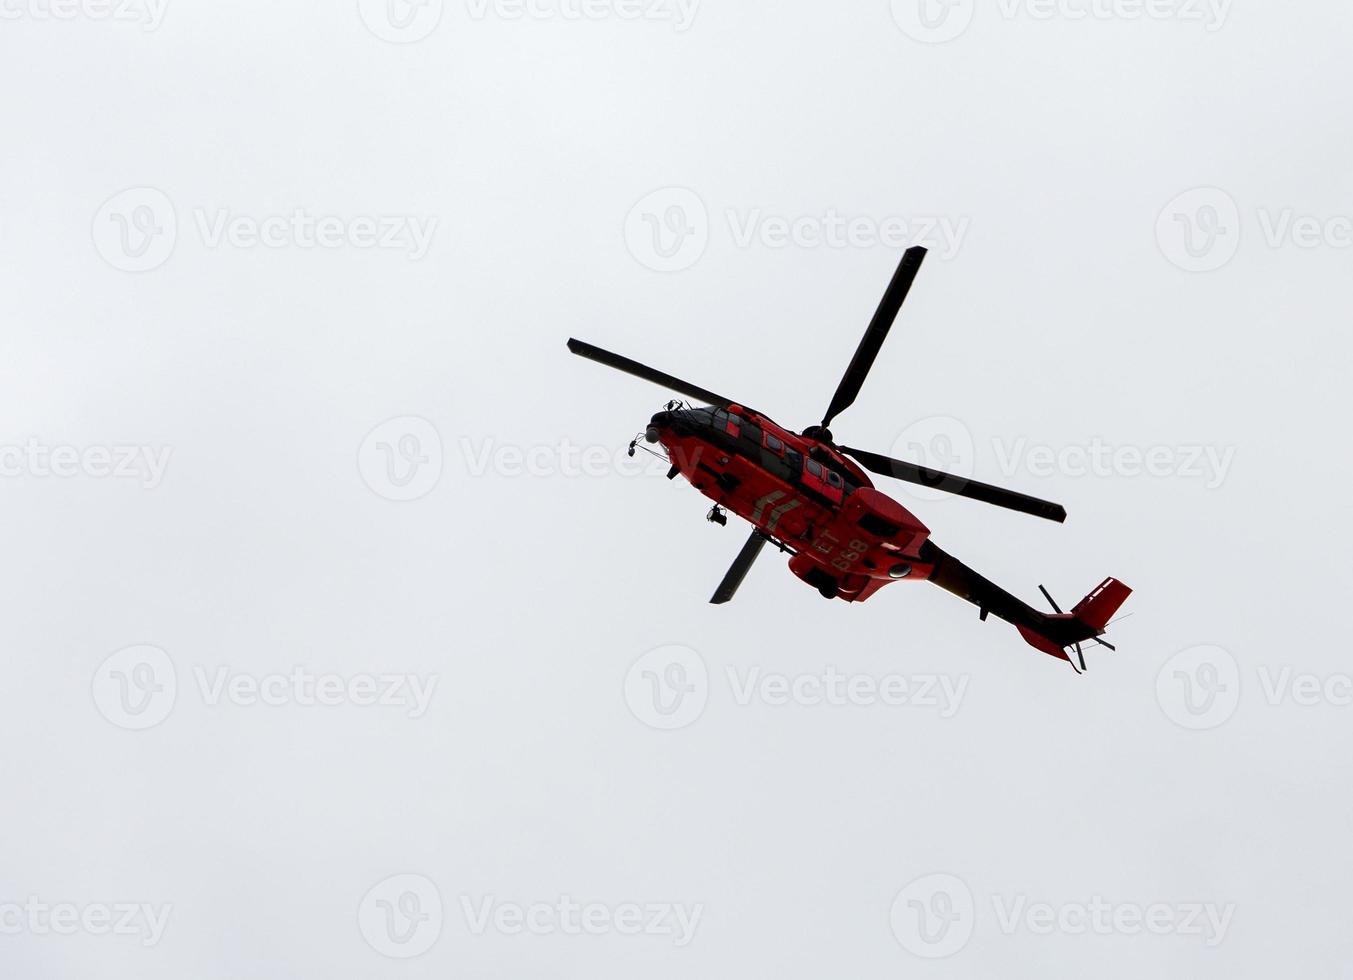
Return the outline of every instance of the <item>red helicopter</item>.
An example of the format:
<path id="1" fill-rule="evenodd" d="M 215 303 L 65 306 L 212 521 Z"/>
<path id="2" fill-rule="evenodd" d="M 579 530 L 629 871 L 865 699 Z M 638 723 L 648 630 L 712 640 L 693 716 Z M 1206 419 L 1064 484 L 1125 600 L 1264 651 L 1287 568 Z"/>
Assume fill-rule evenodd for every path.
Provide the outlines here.
<path id="1" fill-rule="evenodd" d="M 767 542 L 790 554 L 789 570 L 829 599 L 863 602 L 892 581 L 929 581 L 977 606 L 984 622 L 990 613 L 1014 625 L 1029 644 L 1084 671 L 1083 643 L 1090 641 L 1115 649 L 1100 637 L 1132 590 L 1114 578 L 1107 578 L 1068 613 L 1063 613 L 1046 589 L 1039 587 L 1055 612 L 1048 614 L 1035 609 L 938 548 L 930 539 L 928 530 L 908 509 L 874 487 L 865 470 L 1061 523 L 1067 518 L 1064 507 L 1054 503 L 882 455 L 836 444 L 830 426 L 839 413 L 853 404 L 913 284 L 928 250 L 918 246 L 907 250 L 821 422 L 797 434 L 738 402 L 630 359 L 572 338 L 567 342 L 570 352 L 654 383 L 696 401 L 672 401 L 649 422 L 643 438 L 666 449 L 670 479 L 680 475 L 715 503 L 707 519 L 726 526 L 728 510 L 752 523 L 754 529 L 711 599 L 716 605 L 730 601 Z M 1073 648 L 1080 667 L 1067 654 Z"/>

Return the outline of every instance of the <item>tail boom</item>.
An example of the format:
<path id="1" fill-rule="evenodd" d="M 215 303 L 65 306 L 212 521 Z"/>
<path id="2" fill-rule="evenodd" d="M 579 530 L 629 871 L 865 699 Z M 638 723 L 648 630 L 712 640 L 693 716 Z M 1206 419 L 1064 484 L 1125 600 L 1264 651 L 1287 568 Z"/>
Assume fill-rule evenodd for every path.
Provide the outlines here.
<path id="1" fill-rule="evenodd" d="M 1028 644 L 1048 655 L 1071 662 L 1066 649 L 1103 636 L 1109 622 L 1131 593 L 1132 589 L 1116 579 L 1107 578 L 1067 613 L 1046 613 L 1039 611 L 993 583 L 956 559 L 927 542 L 927 560 L 934 562 L 931 582 L 979 607 L 983 621 L 991 614 L 1013 625 Z"/>

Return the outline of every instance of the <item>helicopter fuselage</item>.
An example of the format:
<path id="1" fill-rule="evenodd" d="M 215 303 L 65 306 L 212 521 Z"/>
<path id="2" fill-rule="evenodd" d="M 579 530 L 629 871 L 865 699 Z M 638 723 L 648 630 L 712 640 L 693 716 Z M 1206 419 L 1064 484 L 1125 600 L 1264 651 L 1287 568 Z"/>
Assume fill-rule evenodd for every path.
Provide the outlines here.
<path id="1" fill-rule="evenodd" d="M 928 580 L 934 567 L 925 560 L 929 531 L 908 509 L 874 487 L 864 470 L 825 441 L 789 431 L 764 415 L 734 404 L 726 409 L 713 407 L 672 409 L 654 415 L 645 433 L 649 442 L 662 444 L 672 465 L 670 476 L 680 475 L 715 503 L 714 518 L 721 507 L 750 522 L 770 540 L 792 554 L 790 570 L 827 597 L 862 602 L 891 581 Z"/>

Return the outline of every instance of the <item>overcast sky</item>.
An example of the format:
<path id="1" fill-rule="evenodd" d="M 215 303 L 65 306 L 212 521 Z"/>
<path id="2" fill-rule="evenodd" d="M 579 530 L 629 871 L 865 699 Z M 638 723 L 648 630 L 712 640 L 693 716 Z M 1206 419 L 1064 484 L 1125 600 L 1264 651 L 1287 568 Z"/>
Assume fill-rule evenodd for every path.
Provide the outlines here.
<path id="1" fill-rule="evenodd" d="M 878 0 L 829 8 L 802 0 L 396 0 L 209 4 L 184 0 L 0 0 L 0 582 L 4 597 L 0 710 L 0 973 L 17 978 L 861 977 L 1333 977 L 1350 960 L 1349 717 L 1348 303 L 1353 221 L 1349 5 L 1172 0 Z M 796 430 L 819 419 L 906 244 L 932 252 L 861 397 L 833 426 L 842 442 L 950 468 L 1066 505 L 1065 526 L 889 485 L 947 550 L 1032 603 L 1042 582 L 1065 607 L 1112 574 L 1137 590 L 1083 678 L 939 588 L 903 582 L 859 606 L 822 600 L 768 550 L 731 605 L 706 604 L 747 531 L 705 523 L 706 499 L 623 449 L 671 394 L 567 354 L 572 334 L 744 400 Z"/>

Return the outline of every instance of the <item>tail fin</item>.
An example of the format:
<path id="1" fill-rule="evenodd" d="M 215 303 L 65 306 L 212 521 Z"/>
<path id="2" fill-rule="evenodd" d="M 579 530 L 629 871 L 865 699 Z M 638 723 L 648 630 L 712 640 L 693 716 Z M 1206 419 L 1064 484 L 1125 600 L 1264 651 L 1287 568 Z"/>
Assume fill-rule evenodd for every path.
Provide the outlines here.
<path id="1" fill-rule="evenodd" d="M 1086 625 L 1102 633 L 1114 615 L 1132 593 L 1131 589 L 1123 583 L 1111 577 L 1105 579 L 1101 584 L 1072 609 L 1071 615 Z"/>
<path id="2" fill-rule="evenodd" d="M 1054 614 L 1043 616 L 1036 625 L 1016 624 L 1024 640 L 1037 649 L 1061 659 L 1070 660 L 1065 648 L 1072 646 L 1078 647 L 1083 642 L 1096 639 L 1102 635 L 1111 619 L 1133 591 L 1127 586 L 1114 578 L 1107 578 L 1075 606 L 1069 615 L 1058 611 Z"/>

